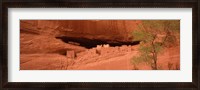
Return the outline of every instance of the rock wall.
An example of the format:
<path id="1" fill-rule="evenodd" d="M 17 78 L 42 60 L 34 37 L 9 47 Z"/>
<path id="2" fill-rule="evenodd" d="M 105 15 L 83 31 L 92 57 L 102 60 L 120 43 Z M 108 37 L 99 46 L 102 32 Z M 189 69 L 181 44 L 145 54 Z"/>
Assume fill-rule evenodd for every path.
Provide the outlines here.
<path id="1" fill-rule="evenodd" d="M 90 39 L 100 39 L 104 40 L 123 41 L 131 41 L 132 39 L 131 33 L 136 27 L 140 22 L 141 21 L 133 20 L 22 20 L 20 24 L 21 24 L 21 30 L 25 29 L 23 30 L 31 29 L 40 34 L 48 35 L 56 37 L 64 36 L 73 37 L 82 37 Z"/>

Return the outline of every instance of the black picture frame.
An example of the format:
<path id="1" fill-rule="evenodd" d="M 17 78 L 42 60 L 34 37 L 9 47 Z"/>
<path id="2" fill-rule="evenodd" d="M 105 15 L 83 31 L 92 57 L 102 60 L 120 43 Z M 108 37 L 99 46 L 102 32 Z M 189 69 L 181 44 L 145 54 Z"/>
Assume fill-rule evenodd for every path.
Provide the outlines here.
<path id="1" fill-rule="evenodd" d="M 46 0 L 26 0 L 28 1 L 20 0 L 3 0 L 1 3 L 1 30 L 0 34 L 1 38 L 1 50 L 1 71 L 1 89 L 22 88 L 130 88 L 134 89 L 144 88 L 149 89 L 147 88 L 159 89 L 163 88 L 164 89 L 179 89 L 196 90 L 200 89 L 199 81 L 200 73 L 198 70 L 200 66 L 199 63 L 199 53 L 200 51 L 199 46 L 200 44 L 198 35 L 200 35 L 199 31 L 199 27 L 198 25 L 200 22 L 199 18 L 200 14 L 200 1 L 196 0 L 83 0 L 85 1 L 77 0 L 60 0 L 56 1 Z M 86 82 L 74 82 L 72 83 L 68 82 L 64 83 L 58 82 L 59 83 L 49 82 L 41 82 L 37 83 L 33 82 L 8 82 L 8 28 L 8 8 L 51 8 L 58 8 L 62 7 L 71 8 L 79 7 L 77 8 L 106 8 L 104 7 L 111 8 L 192 8 L 192 30 L 193 28 L 192 35 L 193 40 L 192 43 L 192 54 L 193 52 L 192 59 L 192 82 L 190 83 L 178 82 L 179 83 L 173 82 L 164 82 L 160 83 L 156 82 L 152 82 L 148 83 L 144 82 L 135 82 L 131 83 L 125 82 L 90 82 L 92 83 Z"/>

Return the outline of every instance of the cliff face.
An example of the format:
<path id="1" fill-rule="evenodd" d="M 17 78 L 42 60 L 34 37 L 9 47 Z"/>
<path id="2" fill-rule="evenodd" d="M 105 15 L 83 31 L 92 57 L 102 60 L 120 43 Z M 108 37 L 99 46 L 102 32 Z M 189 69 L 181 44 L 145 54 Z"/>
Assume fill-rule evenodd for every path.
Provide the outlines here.
<path id="1" fill-rule="evenodd" d="M 132 38 L 131 33 L 137 25 L 138 23 L 139 25 L 140 21 L 126 20 L 75 20 L 77 21 L 71 20 L 24 20 L 22 21 L 21 22 L 21 30 L 26 31 L 29 29 L 33 29 L 32 30 L 28 32 L 31 32 L 44 35 L 48 35 L 56 37 L 61 37 L 63 36 L 80 38 L 95 39 L 107 40 L 116 41 L 132 41 Z"/>
<path id="2" fill-rule="evenodd" d="M 72 49 L 78 52 L 84 50 L 84 47 L 90 48 L 95 46 L 99 44 L 111 42 L 125 42 L 126 40 L 126 43 L 132 41 L 131 37 L 131 33 L 139 22 L 140 21 L 136 21 L 110 20 L 105 20 L 101 21 L 95 20 L 75 20 L 77 21 L 71 20 L 21 20 L 20 23 L 20 52 L 23 53 L 50 53 L 54 52 L 59 53 L 63 53 L 67 50 Z M 77 46 L 64 42 L 69 40 L 76 41 L 82 45 L 83 43 L 83 47 Z M 118 43 L 118 45 L 120 44 L 122 43 Z"/>
<path id="3" fill-rule="evenodd" d="M 131 36 L 132 31 L 136 29 L 137 25 L 141 23 L 141 21 L 131 20 L 71 20 L 21 20 L 20 23 L 20 70 L 36 70 L 40 69 L 45 70 L 63 70 L 61 69 L 70 70 L 115 70 L 127 70 L 136 69 L 131 62 L 133 56 L 138 55 L 138 49 L 139 45 L 135 45 L 132 39 L 132 34 Z M 170 69 L 178 69 L 180 66 L 180 46 L 169 48 L 164 49 L 163 53 L 158 55 L 158 63 L 163 70 Z M 138 68 L 142 70 L 147 70 L 151 69 L 151 67 L 143 63 L 138 65 L 137 69 Z M 67 58 L 66 55 L 71 55 L 66 51 L 71 51 L 76 54 L 75 59 Z M 105 48 L 102 48 L 102 43 L 111 45 Z M 91 46 L 90 48 L 84 46 Z M 96 47 L 97 44 L 100 47 Z M 140 42 L 136 42 L 137 44 Z"/>

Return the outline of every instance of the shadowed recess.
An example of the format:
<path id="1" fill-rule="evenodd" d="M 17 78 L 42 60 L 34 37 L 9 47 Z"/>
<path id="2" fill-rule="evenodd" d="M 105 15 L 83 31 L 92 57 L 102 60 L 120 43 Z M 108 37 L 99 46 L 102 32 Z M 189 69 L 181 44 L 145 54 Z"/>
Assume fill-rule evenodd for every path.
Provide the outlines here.
<path id="1" fill-rule="evenodd" d="M 139 44 L 139 41 L 126 42 L 114 41 L 107 40 L 93 39 L 81 38 L 69 37 L 64 36 L 60 37 L 56 37 L 57 39 L 61 39 L 63 42 L 72 44 L 82 46 L 89 49 L 90 48 L 96 47 L 97 45 L 108 44 L 111 46 L 115 46 L 130 45 L 135 45 Z"/>

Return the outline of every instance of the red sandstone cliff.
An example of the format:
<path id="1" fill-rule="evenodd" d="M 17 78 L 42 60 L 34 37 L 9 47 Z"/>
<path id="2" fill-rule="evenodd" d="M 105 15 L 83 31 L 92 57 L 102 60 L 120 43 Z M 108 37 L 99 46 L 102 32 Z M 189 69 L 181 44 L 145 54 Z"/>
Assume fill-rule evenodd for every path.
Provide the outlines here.
<path id="1" fill-rule="evenodd" d="M 126 21 L 122 20 L 118 21 L 114 20 L 99 21 L 95 20 L 76 20 L 78 21 L 70 20 L 21 20 L 20 23 L 20 43 L 21 53 L 42 53 L 57 52 L 62 53 L 66 51 L 64 50 L 74 49 L 72 50 L 79 51 L 84 50 L 84 48 L 73 45 L 68 44 L 58 39 L 55 38 L 64 36 L 78 38 L 85 38 L 93 40 L 94 39 L 98 39 L 106 41 L 132 41 L 130 33 L 133 31 L 136 26 L 140 21 Z"/>
<path id="2" fill-rule="evenodd" d="M 137 55 L 138 53 L 137 49 L 131 50 L 128 52 L 121 52 L 121 51 L 104 55 L 92 56 L 92 54 L 86 54 L 82 56 L 80 52 L 84 52 L 88 50 L 84 47 L 75 45 L 68 43 L 66 43 L 61 40 L 55 37 L 61 37 L 65 36 L 75 38 L 84 38 L 88 39 L 93 40 L 97 39 L 105 41 L 113 41 L 128 42 L 132 41 L 131 33 L 141 21 L 127 20 L 117 20 L 119 21 L 111 20 L 107 21 L 95 20 L 77 20 L 75 23 L 74 20 L 21 20 L 20 23 L 20 70 L 32 70 L 41 69 L 45 70 L 50 69 L 50 70 L 61 69 L 72 69 L 79 70 L 77 69 L 86 70 L 92 69 L 95 70 L 127 70 L 134 69 L 130 61 L 134 55 Z M 172 48 L 166 49 L 164 53 L 157 58 L 159 58 L 158 62 L 162 67 L 162 69 L 168 69 L 168 64 L 171 63 L 173 64 L 173 70 L 180 66 L 180 47 L 174 47 Z M 73 50 L 81 56 L 74 60 L 70 66 L 71 61 L 67 59 L 65 55 L 67 50 Z M 143 70 L 152 69 L 147 66 L 142 65 L 138 68 Z"/>
<path id="3" fill-rule="evenodd" d="M 56 37 L 62 36 L 75 37 L 82 37 L 90 39 L 100 39 L 105 40 L 124 41 L 129 41 L 133 40 L 130 38 L 132 37 L 130 34 L 134 29 L 140 21 L 130 20 L 89 20 L 76 20 L 78 21 L 70 20 L 29 20 L 22 20 L 20 24 L 20 29 L 25 31 L 29 31 L 27 30 L 28 28 L 30 32 L 32 32 L 44 35 L 48 35 Z"/>

